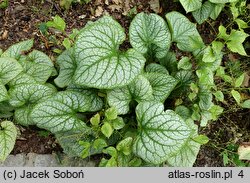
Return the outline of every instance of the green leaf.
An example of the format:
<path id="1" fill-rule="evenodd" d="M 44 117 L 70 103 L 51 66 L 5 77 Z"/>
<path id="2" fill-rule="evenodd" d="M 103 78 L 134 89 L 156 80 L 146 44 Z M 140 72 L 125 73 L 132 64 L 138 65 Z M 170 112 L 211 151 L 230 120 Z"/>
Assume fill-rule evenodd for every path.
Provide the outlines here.
<path id="1" fill-rule="evenodd" d="M 169 51 L 165 57 L 160 59 L 159 60 L 160 64 L 166 68 L 170 73 L 176 72 L 177 70 L 177 63 L 176 54 L 172 52 Z"/>
<path id="2" fill-rule="evenodd" d="M 77 157 L 75 156 L 81 157 L 83 150 L 84 152 L 85 147 L 79 144 L 79 141 L 87 141 L 88 135 L 90 131 L 91 130 L 79 133 L 74 132 L 76 131 L 71 131 L 60 133 L 56 133 L 56 138 L 58 142 L 63 149 L 63 152 L 68 155 L 66 156 L 73 157 Z M 89 152 L 90 155 L 96 153 L 96 150 L 91 149 Z"/>
<path id="3" fill-rule="evenodd" d="M 177 46 L 180 50 L 185 51 L 193 51 L 197 49 L 197 43 L 196 43 L 197 41 L 202 44 L 200 44 L 200 48 L 202 48 L 204 44 L 203 43 L 202 39 L 199 34 L 199 33 L 196 28 L 196 26 L 195 24 L 190 22 L 185 16 L 177 12 L 171 12 L 166 14 L 166 18 L 172 35 L 172 41 L 177 43 Z M 195 43 L 194 41 L 193 38 L 195 38 L 195 39 Z"/>
<path id="4" fill-rule="evenodd" d="M 23 66 L 24 72 L 34 78 L 34 80 L 38 82 L 39 83 L 44 84 L 48 79 L 51 75 L 53 70 L 53 67 L 43 64 L 39 64 L 27 61 L 23 61 L 19 63 Z"/>
<path id="5" fill-rule="evenodd" d="M 178 82 L 178 80 L 169 75 L 158 73 L 147 73 L 143 75 L 149 80 L 151 87 L 152 85 L 153 93 L 153 99 L 154 101 L 158 101 L 162 102 L 165 101 L 170 94 L 174 89 Z"/>
<path id="6" fill-rule="evenodd" d="M 163 104 L 154 102 L 142 102 L 137 105 L 136 109 L 136 113 L 138 124 L 138 135 L 134 143 L 133 148 L 134 153 L 146 161 L 155 164 L 159 164 L 167 160 L 168 160 L 169 156 L 179 150 L 188 139 L 192 131 L 182 118 L 178 116 L 174 111 L 168 110 L 164 111 L 164 107 Z"/>
<path id="7" fill-rule="evenodd" d="M 205 88 L 201 88 L 199 94 L 198 93 L 199 101 L 199 105 L 200 109 L 205 110 L 209 110 L 212 106 L 213 105 L 212 98 L 213 100 L 212 93 L 210 91 Z"/>
<path id="8" fill-rule="evenodd" d="M 244 29 L 249 27 L 247 23 L 246 22 L 242 20 L 237 18 L 235 21 L 237 24 L 239 28 L 240 29 Z"/>
<path id="9" fill-rule="evenodd" d="M 7 49 L 1 56 L 2 57 L 10 57 L 18 60 L 20 58 L 24 51 L 27 51 L 31 49 L 33 45 L 33 39 L 29 39 L 29 40 L 24 41 L 14 44 Z"/>
<path id="10" fill-rule="evenodd" d="M 154 63 L 150 63 L 152 64 L 147 65 L 145 69 L 146 72 L 153 72 L 165 74 L 169 75 L 169 73 L 167 69 L 163 66 L 159 64 Z"/>
<path id="11" fill-rule="evenodd" d="M 246 100 L 241 104 L 241 107 L 250 109 L 250 99 Z"/>
<path id="12" fill-rule="evenodd" d="M 116 119 L 118 114 L 117 113 L 117 109 L 113 107 L 110 108 L 105 111 L 105 116 L 107 119 L 108 120 L 112 120 Z"/>
<path id="13" fill-rule="evenodd" d="M 213 105 L 210 109 L 209 112 L 210 112 L 212 116 L 211 116 L 213 120 L 217 120 L 220 114 L 221 115 L 222 114 L 224 109 L 221 107 L 217 105 Z"/>
<path id="14" fill-rule="evenodd" d="M 109 106 L 112 106 L 116 108 L 119 115 L 120 114 L 125 114 L 129 112 L 129 104 L 132 99 L 132 97 L 128 88 L 129 87 L 122 87 L 124 88 L 119 88 L 111 90 L 107 92 L 107 99 Z"/>
<path id="15" fill-rule="evenodd" d="M 72 91 L 63 91 L 56 94 L 56 95 L 36 105 L 32 111 L 30 116 L 34 122 L 38 127 L 43 128 L 52 132 L 52 133 L 63 132 L 71 130 L 76 130 L 85 132 L 90 130 L 85 123 L 77 117 L 77 112 L 87 112 L 91 105 L 89 97 L 80 92 Z"/>
<path id="16" fill-rule="evenodd" d="M 69 38 L 65 38 L 62 43 L 63 45 L 66 49 L 70 49 L 71 45 L 70 39 Z"/>
<path id="17" fill-rule="evenodd" d="M 202 60 L 204 62 L 210 62 L 208 63 L 212 62 L 215 62 L 216 60 L 216 55 L 214 53 L 212 48 L 210 47 L 212 46 L 207 46 L 205 50 L 204 49 L 204 54 Z"/>
<path id="18" fill-rule="evenodd" d="M 128 137 L 124 139 L 117 144 L 116 149 L 121 152 L 125 155 L 127 155 L 131 154 L 132 150 L 133 137 L 132 139 L 132 137 Z"/>
<path id="19" fill-rule="evenodd" d="M 8 101 L 2 101 L 4 102 L 0 102 L 0 118 L 8 118 L 13 116 L 13 112 L 12 111 L 14 110 L 13 106 L 10 105 Z"/>
<path id="20" fill-rule="evenodd" d="M 229 3 L 239 1 L 237 0 L 209 0 L 210 2 L 215 3 L 221 3 L 219 4 L 225 3 Z"/>
<path id="21" fill-rule="evenodd" d="M 28 104 L 32 104 L 36 103 L 42 99 L 49 97 L 56 93 L 56 90 L 53 86 L 53 88 L 46 85 L 38 84 L 25 84 L 21 85 L 17 85 L 16 87 L 10 89 L 9 91 L 10 99 L 9 101 L 12 106 L 17 107 L 24 106 L 22 105 Z"/>
<path id="22" fill-rule="evenodd" d="M 4 161 L 13 149 L 14 147 L 17 136 L 17 130 L 15 126 L 12 122 L 8 121 L 3 121 L 1 122 L 0 123 L 0 161 Z"/>
<path id="23" fill-rule="evenodd" d="M 177 106 L 175 109 L 175 112 L 179 115 L 185 120 L 186 120 L 191 117 L 191 112 L 187 107 L 180 105 L 181 106 Z"/>
<path id="24" fill-rule="evenodd" d="M 2 57 L 1 59 L 0 57 L 0 82 L 4 85 L 11 81 L 13 79 L 20 73 L 21 73 L 23 69 L 21 65 L 14 59 L 10 58 L 6 58 Z"/>
<path id="25" fill-rule="evenodd" d="M 31 108 L 35 105 L 27 105 L 29 106 L 25 106 L 18 108 L 15 109 L 14 116 L 15 122 L 24 126 L 35 125 L 31 118 L 30 119 L 30 114 L 33 108 Z"/>
<path id="26" fill-rule="evenodd" d="M 208 86 L 209 87 L 214 86 L 214 81 L 213 72 L 208 68 L 204 68 L 202 69 L 196 70 L 196 73 L 199 79 L 199 84 L 204 86 Z"/>
<path id="27" fill-rule="evenodd" d="M 125 125 L 123 118 L 119 117 L 117 117 L 117 118 L 111 121 L 110 122 L 113 128 L 117 130 L 122 129 Z"/>
<path id="28" fill-rule="evenodd" d="M 90 156 L 90 150 L 91 144 L 89 142 L 79 141 L 79 144 L 84 147 L 83 151 L 81 153 L 81 158 L 83 159 L 89 156 Z"/>
<path id="29" fill-rule="evenodd" d="M 97 114 L 96 114 L 90 119 L 90 123 L 94 126 L 98 126 L 100 122 L 100 116 L 98 112 Z"/>
<path id="30" fill-rule="evenodd" d="M 147 54 L 154 53 L 157 58 L 161 58 L 165 56 L 168 51 L 170 47 L 171 40 L 171 36 L 166 24 L 163 18 L 156 14 L 150 13 L 152 14 L 147 14 L 143 12 L 138 14 L 137 14 L 131 23 L 129 30 L 129 32 L 130 42 L 133 48 L 139 52 L 144 54 L 149 53 Z"/>
<path id="31" fill-rule="evenodd" d="M 247 146 L 241 145 L 238 149 L 239 159 L 242 160 L 250 160 L 250 146 L 248 145 L 249 146 L 245 145 Z"/>
<path id="32" fill-rule="evenodd" d="M 233 89 L 232 91 L 231 89 L 231 94 L 237 103 L 238 104 L 240 104 L 241 98 L 241 96 L 239 92 Z"/>
<path id="33" fill-rule="evenodd" d="M 4 101 L 9 99 L 8 95 L 7 90 L 4 85 L 3 86 L 0 82 L 0 102 Z"/>
<path id="34" fill-rule="evenodd" d="M 243 82 L 245 77 L 245 73 L 244 73 L 236 79 L 235 82 L 234 86 L 236 87 L 240 87 L 241 86 Z"/>
<path id="35" fill-rule="evenodd" d="M 102 151 L 105 147 L 109 146 L 108 145 L 104 139 L 101 139 L 99 138 L 95 140 L 93 144 L 93 148 L 97 150 L 98 151 Z"/>
<path id="36" fill-rule="evenodd" d="M 210 17 L 214 20 L 216 20 L 223 9 L 225 5 L 226 4 L 214 4 L 214 7 L 210 15 Z"/>
<path id="37" fill-rule="evenodd" d="M 249 35 L 242 31 L 240 31 L 232 30 L 229 39 L 228 37 L 228 41 L 226 43 L 228 48 L 233 52 L 239 53 L 240 54 L 244 56 L 248 55 L 247 54 L 244 49 L 243 45 L 242 44 Z"/>
<path id="38" fill-rule="evenodd" d="M 54 65 L 52 61 L 46 54 L 42 52 L 37 50 L 34 50 L 28 54 L 27 59 L 28 61 L 33 62 L 39 64 L 47 65 L 53 67 L 54 67 Z"/>
<path id="39" fill-rule="evenodd" d="M 192 131 L 189 139 L 184 143 L 180 149 L 171 154 L 167 161 L 171 166 L 178 167 L 192 167 L 195 162 L 200 149 L 200 144 L 193 141 L 192 138 L 196 137 L 197 135 L 198 129 L 197 125 L 194 124 L 193 120 L 186 120 L 186 124 Z"/>
<path id="40" fill-rule="evenodd" d="M 217 91 L 214 93 L 213 94 L 215 97 L 217 101 L 223 102 L 224 100 L 224 95 L 221 91 Z"/>
<path id="41" fill-rule="evenodd" d="M 205 135 L 199 135 L 195 137 L 194 136 L 193 140 L 198 143 L 202 145 L 207 144 L 209 142 L 209 138 Z"/>
<path id="42" fill-rule="evenodd" d="M 130 49 L 126 52 L 122 52 L 119 50 L 119 46 L 125 39 L 125 34 L 123 28 L 114 20 L 110 17 L 106 16 L 93 23 L 90 23 L 83 29 L 79 35 L 75 45 L 76 60 L 78 61 L 78 65 L 75 73 L 74 78 L 76 84 L 90 87 L 110 89 L 123 86 L 128 84 L 135 79 L 137 75 L 139 75 L 143 68 L 145 63 L 145 58 L 139 53 L 133 49 Z"/>
<path id="43" fill-rule="evenodd" d="M 189 70 L 192 68 L 192 63 L 190 62 L 190 58 L 188 57 L 182 57 L 180 61 L 178 63 L 178 69 Z"/>
<path id="44" fill-rule="evenodd" d="M 128 87 L 132 98 L 138 102 L 146 100 L 152 100 L 153 98 L 153 92 L 152 85 L 151 87 L 149 80 L 144 76 L 146 75 L 139 75 Z"/>
<path id="45" fill-rule="evenodd" d="M 202 0 L 180 0 L 180 2 L 184 8 L 186 12 L 186 13 L 194 11 L 200 8 L 201 8 L 202 4 Z"/>
<path id="46" fill-rule="evenodd" d="M 57 16 L 53 17 L 53 21 L 49 21 L 45 24 L 49 27 L 52 27 L 60 31 L 64 32 L 66 27 L 66 23 L 65 22 L 60 16 L 56 15 Z"/>
<path id="47" fill-rule="evenodd" d="M 224 39 L 226 42 L 228 49 L 232 51 L 240 54 L 244 56 L 246 56 L 247 55 L 242 44 L 249 35 L 247 34 L 242 30 L 238 31 L 239 30 L 232 29 L 230 35 L 226 33 L 226 29 L 225 27 L 221 25 L 219 28 L 219 33 L 218 37 Z"/>
<path id="48" fill-rule="evenodd" d="M 102 125 L 101 130 L 101 132 L 108 138 L 111 136 L 114 130 L 111 125 L 110 123 L 106 122 Z"/>
<path id="49" fill-rule="evenodd" d="M 203 3 L 201 7 L 195 11 L 192 12 L 192 14 L 198 24 L 201 24 L 208 19 L 211 14 L 213 10 L 215 5 L 212 3 L 208 1 L 204 2 L 206 3 Z"/>
<path id="50" fill-rule="evenodd" d="M 17 75 L 14 79 L 10 81 L 8 85 L 11 87 L 15 87 L 16 85 L 29 84 L 38 84 L 33 77 L 23 72 L 21 72 L 21 73 Z"/>
<path id="51" fill-rule="evenodd" d="M 225 39 L 223 40 L 228 40 L 230 36 L 231 35 L 227 34 L 227 32 L 226 28 L 222 25 L 219 26 L 219 31 L 218 38 Z"/>
<path id="52" fill-rule="evenodd" d="M 224 152 L 223 153 L 223 163 L 225 167 L 229 162 L 228 153 Z"/>

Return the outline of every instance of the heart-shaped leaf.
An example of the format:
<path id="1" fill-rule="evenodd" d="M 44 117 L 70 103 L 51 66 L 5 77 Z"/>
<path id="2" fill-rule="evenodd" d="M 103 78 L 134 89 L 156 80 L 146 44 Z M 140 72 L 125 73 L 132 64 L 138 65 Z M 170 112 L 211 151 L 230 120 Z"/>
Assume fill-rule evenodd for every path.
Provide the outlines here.
<path id="1" fill-rule="evenodd" d="M 7 100 L 8 100 L 9 97 L 8 96 L 7 90 L 6 90 L 5 86 L 0 83 L 0 102 Z"/>
<path id="2" fill-rule="evenodd" d="M 77 112 L 86 112 L 91 106 L 90 99 L 85 95 L 79 92 L 73 91 L 64 91 L 56 93 L 56 95 L 42 102 L 37 104 L 33 109 L 30 116 L 31 118 L 38 127 L 46 129 L 54 133 L 63 132 L 72 130 L 76 130 L 85 132 L 88 128 L 86 124 L 78 117 Z"/>
<path id="3" fill-rule="evenodd" d="M 72 83 L 74 74 L 77 66 L 77 64 L 74 53 L 74 49 L 73 48 L 69 48 L 71 49 L 66 50 L 58 57 L 56 62 L 59 66 L 60 67 L 60 71 L 58 76 L 54 81 L 57 86 L 62 88 L 67 86 Z"/>
<path id="4" fill-rule="evenodd" d="M 18 60 L 20 58 L 24 51 L 27 51 L 31 49 L 33 45 L 33 39 L 29 39 L 31 40 L 27 40 L 14 44 L 7 49 L 1 56 L 2 57 L 8 57 L 13 58 Z"/>
<path id="5" fill-rule="evenodd" d="M 21 73 L 23 69 L 21 65 L 14 59 L 13 58 L 9 58 L 1 57 L 0 60 L 0 82 L 4 85 L 6 84 L 13 79 L 20 73 Z"/>
<path id="6" fill-rule="evenodd" d="M 203 47 L 204 44 L 200 35 L 196 28 L 196 26 L 195 24 L 190 22 L 185 16 L 180 13 L 174 11 L 169 13 L 168 14 L 167 12 L 166 17 L 171 33 L 172 37 L 172 41 L 176 42 L 179 49 L 183 51 L 193 51 Z"/>
<path id="7" fill-rule="evenodd" d="M 163 18 L 156 14 L 150 13 L 152 14 L 147 14 L 143 12 L 138 14 L 137 14 L 131 23 L 129 30 L 130 42 L 133 48 L 134 48 L 139 52 L 144 54 L 147 53 L 150 55 L 154 53 L 157 58 L 161 58 L 165 56 L 168 51 L 169 48 L 171 43 L 171 36 L 166 24 Z"/>
<path id="8" fill-rule="evenodd" d="M 137 105 L 136 109 L 136 113 L 138 124 L 138 135 L 135 142 L 133 146 L 133 150 L 135 154 L 143 159 L 148 162 L 155 164 L 159 164 L 167 160 L 173 154 L 179 151 L 186 142 L 192 133 L 192 129 L 185 123 L 183 119 L 172 110 L 168 110 L 164 111 L 164 107 L 163 104 L 155 102 L 144 102 Z"/>
<path id="9" fill-rule="evenodd" d="M 21 85 L 17 85 L 16 87 L 12 88 L 9 90 L 10 98 L 10 104 L 15 107 L 19 107 L 24 105 L 27 104 L 34 104 L 41 100 L 42 99 L 52 96 L 56 91 L 57 90 L 53 87 L 45 85 L 39 84 L 25 84 Z"/>
<path id="10" fill-rule="evenodd" d="M 185 10 L 186 12 L 186 13 L 194 11 L 198 9 L 202 6 L 202 0 L 180 0 L 180 2 Z"/>
<path id="11" fill-rule="evenodd" d="M 212 3 L 208 1 L 206 1 L 200 8 L 193 12 L 192 13 L 192 14 L 196 21 L 197 22 L 200 24 L 201 24 L 208 19 L 210 15 L 215 7 L 216 6 Z"/>
<path id="12" fill-rule="evenodd" d="M 153 93 L 153 100 L 155 101 L 164 102 L 173 90 L 179 81 L 169 75 L 158 73 L 146 73 L 144 76 L 147 78 L 153 90 L 152 95 Z"/>
<path id="13" fill-rule="evenodd" d="M 12 150 L 13 150 L 15 143 L 17 135 L 17 130 L 15 126 L 12 122 L 8 121 L 2 121 L 4 122 L 0 122 L 0 161 L 4 161 Z"/>
<path id="14" fill-rule="evenodd" d="M 97 21 L 93 23 L 89 23 L 80 33 L 77 40 L 75 45 L 75 49 L 76 59 L 78 63 L 77 68 L 75 72 L 74 79 L 76 84 L 90 87 L 99 88 L 106 88 L 106 89 L 124 86 L 131 82 L 137 75 L 139 75 L 143 68 L 145 63 L 145 58 L 138 52 L 133 49 L 130 49 L 126 52 L 122 52 L 119 50 L 119 46 L 125 39 L 125 34 L 123 28 L 114 20 L 110 17 L 106 16 Z"/>

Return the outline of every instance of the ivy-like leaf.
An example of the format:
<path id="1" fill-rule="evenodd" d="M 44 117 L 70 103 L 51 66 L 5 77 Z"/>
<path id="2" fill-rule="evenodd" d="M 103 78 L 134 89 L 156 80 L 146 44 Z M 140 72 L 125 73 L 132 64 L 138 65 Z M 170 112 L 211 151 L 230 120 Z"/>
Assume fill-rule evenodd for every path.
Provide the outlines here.
<path id="1" fill-rule="evenodd" d="M 4 122 L 0 122 L 0 161 L 4 161 L 12 150 L 13 150 L 15 143 L 17 135 L 17 130 L 15 126 L 12 122 L 8 121 L 2 121 Z"/>
<path id="2" fill-rule="evenodd" d="M 59 75 L 58 76 L 54 81 L 57 86 L 62 88 L 67 86 L 73 82 L 73 78 L 77 65 L 77 64 L 74 53 L 74 49 L 72 48 L 65 50 L 57 59 L 56 63 L 59 65 L 60 69 Z"/>
<path id="3" fill-rule="evenodd" d="M 56 90 L 53 86 L 53 88 L 46 85 L 38 84 L 24 84 L 22 85 L 18 85 L 15 87 L 10 89 L 9 92 L 10 96 L 10 100 L 9 101 L 12 106 L 17 107 L 24 106 L 22 105 L 28 104 L 32 104 L 36 103 L 40 100 L 46 97 L 48 97 L 52 95 L 56 92 Z"/>
<path id="4" fill-rule="evenodd" d="M 154 101 L 164 102 L 166 99 L 170 94 L 173 90 L 179 81 L 169 75 L 158 73 L 146 73 L 144 76 L 147 78 L 153 90 L 153 95 Z"/>
<path id="5" fill-rule="evenodd" d="M 202 0 L 180 0 L 180 2 L 185 10 L 186 12 L 186 13 L 194 11 L 198 9 L 202 6 Z"/>
<path id="6" fill-rule="evenodd" d="M 195 19 L 197 23 L 201 24 L 208 19 L 211 14 L 213 10 L 215 5 L 212 3 L 208 1 L 206 1 L 200 8 L 193 12 L 192 13 L 192 14 Z"/>
<path id="7" fill-rule="evenodd" d="M 32 111 L 30 116 L 34 122 L 38 127 L 43 128 L 52 132 L 53 133 L 63 132 L 73 130 L 83 131 L 84 132 L 88 130 L 87 125 L 77 116 L 77 112 L 86 112 L 91 107 L 90 100 L 87 96 L 79 92 L 73 91 L 63 91 L 56 94 L 56 95 L 44 101 L 37 104 Z"/>
<path id="8" fill-rule="evenodd" d="M 14 78 L 20 73 L 21 73 L 23 69 L 22 67 L 15 59 L 11 58 L 7 58 L 1 57 L 0 60 L 0 82 L 4 85 L 6 84 Z"/>
<path id="9" fill-rule="evenodd" d="M 223 9 L 225 5 L 226 4 L 214 4 L 214 7 L 210 15 L 210 17 L 214 20 L 216 20 Z"/>
<path id="10" fill-rule="evenodd" d="M 138 52 L 133 49 L 129 49 L 127 52 L 123 52 L 119 51 L 119 46 L 125 39 L 125 34 L 123 28 L 114 20 L 111 17 L 105 16 L 98 21 L 93 23 L 88 24 L 80 33 L 76 42 L 75 47 L 76 58 L 78 65 L 74 76 L 74 80 L 76 84 L 90 87 L 99 88 L 112 89 L 110 88 L 120 87 L 128 84 L 138 75 L 139 75 L 143 68 L 145 63 L 145 58 Z"/>
<path id="11" fill-rule="evenodd" d="M 197 45 L 200 45 L 200 48 L 202 48 L 204 43 L 203 42 L 198 31 L 197 32 L 196 26 L 195 24 L 190 22 L 185 16 L 180 13 L 174 11 L 166 14 L 166 18 L 168 22 L 169 27 L 172 34 L 172 41 L 176 42 L 179 49 L 183 51 L 192 51 L 197 50 Z"/>
<path id="12" fill-rule="evenodd" d="M 165 56 L 168 51 L 169 48 L 171 43 L 171 36 L 167 26 L 163 18 L 156 14 L 150 13 L 152 14 L 147 14 L 143 12 L 138 14 L 137 14 L 131 23 L 129 30 L 130 42 L 133 48 L 137 50 L 139 52 L 144 54 L 148 53 L 150 56 L 152 52 L 157 58 L 161 58 Z"/>
<path id="13" fill-rule="evenodd" d="M 28 40 L 24 41 L 23 41 L 15 44 L 9 47 L 1 56 L 2 57 L 10 57 L 18 60 L 21 56 L 24 51 L 27 51 L 31 49 L 33 45 L 33 39 Z"/>
<path id="14" fill-rule="evenodd" d="M 7 90 L 4 85 L 3 86 L 0 82 L 0 102 L 4 101 L 9 99 L 8 95 Z"/>
<path id="15" fill-rule="evenodd" d="M 159 164 L 167 160 L 170 156 L 172 154 L 180 150 L 184 144 L 185 144 L 192 133 L 192 129 L 185 123 L 181 117 L 177 115 L 174 111 L 170 110 L 164 111 L 164 107 L 163 104 L 154 102 L 145 102 L 137 104 L 139 105 L 136 108 L 136 113 L 138 124 L 139 129 L 138 135 L 133 146 L 133 150 L 135 154 L 143 159 L 148 162 L 155 164 Z"/>

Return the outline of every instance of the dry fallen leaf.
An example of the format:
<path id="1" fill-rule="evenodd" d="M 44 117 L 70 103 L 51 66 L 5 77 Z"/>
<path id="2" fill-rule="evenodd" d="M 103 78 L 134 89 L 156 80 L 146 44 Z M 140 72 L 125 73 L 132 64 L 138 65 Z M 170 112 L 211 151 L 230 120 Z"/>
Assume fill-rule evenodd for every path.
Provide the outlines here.
<path id="1" fill-rule="evenodd" d="M 250 160 L 250 142 L 246 142 L 242 144 L 241 144 L 238 149 L 238 153 L 240 161 L 241 160 Z"/>
<path id="2" fill-rule="evenodd" d="M 150 0 L 149 3 L 151 9 L 156 13 L 160 13 L 161 10 L 159 0 Z"/>
<path id="3" fill-rule="evenodd" d="M 124 2 L 121 0 L 113 0 L 111 1 L 117 5 L 122 4 Z"/>
<path id="4" fill-rule="evenodd" d="M 122 8 L 122 6 L 113 4 L 108 6 L 108 7 L 111 11 L 112 12 L 116 11 L 114 10 L 120 11 Z"/>
<path id="5" fill-rule="evenodd" d="M 250 76 L 247 74 L 245 74 L 244 80 L 241 86 L 244 87 L 249 87 L 249 82 Z"/>
<path id="6" fill-rule="evenodd" d="M 8 32 L 9 31 L 5 30 L 0 38 L 0 40 L 4 40 L 7 39 L 8 35 Z"/>
<path id="7" fill-rule="evenodd" d="M 103 8 L 100 6 L 99 5 L 95 11 L 95 16 L 97 17 L 101 16 L 103 12 Z"/>

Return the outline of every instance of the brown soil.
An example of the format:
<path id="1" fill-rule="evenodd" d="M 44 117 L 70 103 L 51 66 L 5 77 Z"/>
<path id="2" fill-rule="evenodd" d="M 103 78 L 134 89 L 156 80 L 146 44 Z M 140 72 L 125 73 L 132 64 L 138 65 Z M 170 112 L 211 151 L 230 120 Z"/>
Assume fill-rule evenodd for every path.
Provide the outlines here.
<path id="1" fill-rule="evenodd" d="M 84 5 L 76 4 L 66 11 L 59 6 L 58 1 L 46 0 L 42 1 L 26 0 L 15 1 L 9 0 L 9 4 L 8 8 L 4 10 L 0 9 L 0 48 L 4 50 L 14 43 L 30 38 L 34 38 L 35 43 L 33 48 L 46 52 L 53 60 L 55 53 L 51 50 L 61 47 L 54 42 L 50 40 L 50 36 L 44 36 L 39 29 L 39 25 L 44 22 L 51 20 L 51 16 L 59 15 L 65 20 L 67 27 L 66 32 L 69 33 L 75 28 L 80 29 L 90 20 L 95 20 L 104 14 L 111 14 L 114 18 L 118 20 L 127 31 L 132 17 L 126 16 L 129 10 L 136 6 L 137 12 L 153 12 L 149 4 L 149 0 L 92 0 L 91 3 Z M 197 159 L 195 166 L 223 166 L 222 157 L 220 156 L 221 150 L 230 142 L 240 143 L 244 141 L 249 141 L 250 119 L 250 110 L 241 110 L 239 111 L 233 111 L 225 115 L 217 121 L 210 124 L 205 128 L 200 129 L 200 132 L 206 135 L 211 139 L 209 143 L 202 147 Z M 22 152 L 26 153 L 33 152 L 42 154 L 51 153 L 54 151 L 62 151 L 52 134 L 43 134 L 40 129 L 33 127 L 26 128 L 20 127 L 21 134 L 18 139 L 12 153 L 15 154 Z M 215 31 L 221 22 L 227 21 L 226 15 L 222 15 L 214 24 L 205 23 L 197 27 L 206 43 L 210 43 L 214 39 Z M 158 13 L 163 15 L 170 11 L 176 10 L 185 13 L 179 3 L 171 3 L 168 1 L 161 1 L 161 7 Z M 58 40 L 62 40 L 64 36 L 60 33 L 58 33 L 53 30 L 49 30 L 49 34 L 56 35 Z M 213 146 L 215 143 L 216 147 Z"/>

